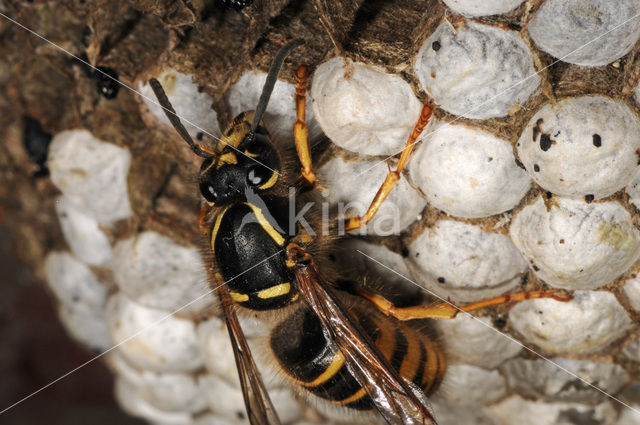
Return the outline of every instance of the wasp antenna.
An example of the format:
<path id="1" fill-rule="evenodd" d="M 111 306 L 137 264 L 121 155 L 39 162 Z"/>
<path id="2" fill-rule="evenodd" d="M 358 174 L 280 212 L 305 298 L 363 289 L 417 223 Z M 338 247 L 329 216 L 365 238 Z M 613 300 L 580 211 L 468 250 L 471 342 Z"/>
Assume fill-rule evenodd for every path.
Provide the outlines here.
<path id="1" fill-rule="evenodd" d="M 165 114 L 177 132 L 191 148 L 195 154 L 206 159 L 214 158 L 214 155 L 201 148 L 198 144 L 195 143 L 182 123 L 171 104 L 162 86 L 158 80 L 154 78 L 150 78 L 149 83 Z"/>
<path id="2" fill-rule="evenodd" d="M 292 49 L 303 44 L 303 40 L 296 39 L 283 46 L 278 52 L 272 64 L 268 74 L 257 106 L 255 112 L 253 123 L 252 123 L 249 135 L 252 140 L 254 135 L 254 134 L 265 111 L 278 76 L 279 72 L 286 57 Z"/>

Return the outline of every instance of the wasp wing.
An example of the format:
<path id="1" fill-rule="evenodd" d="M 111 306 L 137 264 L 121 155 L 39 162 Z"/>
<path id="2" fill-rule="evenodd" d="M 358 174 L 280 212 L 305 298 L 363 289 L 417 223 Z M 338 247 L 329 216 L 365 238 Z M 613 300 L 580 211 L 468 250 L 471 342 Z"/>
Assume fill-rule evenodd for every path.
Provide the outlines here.
<path id="1" fill-rule="evenodd" d="M 271 401 L 259 371 L 254 361 L 247 341 L 240 324 L 232 301 L 229 296 L 226 286 L 222 285 L 218 290 L 218 296 L 221 302 L 224 315 L 232 346 L 242 389 L 247 413 L 251 425 L 280 425 L 280 421 Z"/>
<path id="2" fill-rule="evenodd" d="M 323 281 L 314 262 L 310 261 L 296 265 L 294 271 L 301 295 L 319 319 L 332 340 L 345 356 L 346 364 L 350 371 L 367 392 L 378 410 L 389 424 L 396 425 L 422 424 L 427 425 L 437 425 L 428 408 L 428 403 L 423 392 L 413 384 L 401 377 L 379 350 L 357 321 L 335 294 L 331 287 Z"/>

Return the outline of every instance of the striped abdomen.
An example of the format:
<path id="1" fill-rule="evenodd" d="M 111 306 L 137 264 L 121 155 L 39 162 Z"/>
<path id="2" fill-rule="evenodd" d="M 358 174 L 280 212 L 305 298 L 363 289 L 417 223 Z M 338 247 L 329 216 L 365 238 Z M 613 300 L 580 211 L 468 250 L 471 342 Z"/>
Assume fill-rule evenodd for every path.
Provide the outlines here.
<path id="1" fill-rule="evenodd" d="M 211 247 L 214 253 L 217 267 L 228 287 L 231 298 L 241 306 L 255 310 L 265 310 L 282 308 L 297 298 L 298 294 L 293 275 L 285 265 L 283 259 L 285 245 L 287 241 L 286 229 L 287 219 L 275 216 L 269 211 L 283 211 L 282 207 L 275 204 L 275 201 L 268 204 L 263 201 L 261 207 L 248 203 L 239 203 L 229 207 L 216 216 L 210 235 Z"/>
<path id="2" fill-rule="evenodd" d="M 284 373 L 296 383 L 317 396 L 333 403 L 359 410 L 370 410 L 375 407 L 364 389 L 351 374 L 344 363 L 344 356 L 325 336 L 319 319 L 308 309 L 300 309 L 277 326 L 271 334 L 271 348 Z M 386 317 L 373 308 L 355 305 L 351 311 L 383 355 L 400 374 L 422 388 L 427 396 L 436 390 L 443 378 L 446 368 L 444 354 L 435 341 L 404 323 Z"/>

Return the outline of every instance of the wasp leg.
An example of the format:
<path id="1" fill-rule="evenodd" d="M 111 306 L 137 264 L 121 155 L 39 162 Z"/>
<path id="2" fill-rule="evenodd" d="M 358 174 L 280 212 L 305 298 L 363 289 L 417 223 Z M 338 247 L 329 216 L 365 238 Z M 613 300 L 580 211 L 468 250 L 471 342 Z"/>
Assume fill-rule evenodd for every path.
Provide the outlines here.
<path id="1" fill-rule="evenodd" d="M 563 302 L 570 301 L 573 297 L 569 294 L 560 293 L 556 290 L 548 290 L 528 291 L 503 295 L 475 302 L 458 307 L 446 302 L 425 306 L 417 306 L 401 308 L 396 307 L 388 300 L 380 295 L 371 292 L 361 287 L 356 287 L 349 289 L 372 303 L 387 316 L 392 316 L 397 319 L 403 321 L 417 319 L 450 319 L 456 317 L 459 312 L 468 312 L 490 306 L 495 306 L 504 304 L 509 302 L 520 301 L 529 299 L 550 298 Z"/>
<path id="2" fill-rule="evenodd" d="M 316 176 L 313 170 L 309 142 L 309 137 L 308 128 L 305 122 L 306 116 L 306 98 L 305 96 L 307 88 L 308 75 L 306 66 L 302 65 L 298 68 L 295 78 L 296 86 L 296 95 L 295 99 L 296 105 L 296 121 L 294 124 L 294 137 L 297 153 L 302 166 L 301 170 L 301 174 L 307 185 L 313 185 L 316 180 Z"/>
<path id="3" fill-rule="evenodd" d="M 211 226 L 209 222 L 209 216 L 210 208 L 205 202 L 200 206 L 199 217 L 199 228 L 202 234 L 205 235 L 209 234 L 210 230 L 211 230 Z"/>
<path id="4" fill-rule="evenodd" d="M 418 138 L 429 121 L 436 106 L 429 99 L 423 106 L 420 116 L 406 142 L 402 152 L 396 170 L 390 170 L 375 196 L 364 216 L 350 218 L 345 225 L 345 230 L 355 230 L 364 226 L 373 218 L 384 201 L 398 182 L 400 178 L 400 175 L 409 159 Z"/>

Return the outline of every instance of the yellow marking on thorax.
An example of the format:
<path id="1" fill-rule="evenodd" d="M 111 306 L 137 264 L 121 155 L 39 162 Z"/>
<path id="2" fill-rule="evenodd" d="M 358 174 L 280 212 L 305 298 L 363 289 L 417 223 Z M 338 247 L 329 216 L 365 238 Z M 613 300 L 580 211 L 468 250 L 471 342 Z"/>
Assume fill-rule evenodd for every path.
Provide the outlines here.
<path id="1" fill-rule="evenodd" d="M 257 295 L 259 298 L 264 299 L 272 298 L 284 295 L 290 292 L 290 283 L 286 282 L 278 285 L 276 285 L 258 292 Z"/>
<path id="2" fill-rule="evenodd" d="M 258 188 L 262 190 L 270 188 L 274 186 L 278 179 L 278 170 L 274 170 L 271 176 L 267 182 Z"/>
<path id="3" fill-rule="evenodd" d="M 306 229 L 302 228 L 299 232 L 297 236 L 299 237 L 301 243 L 307 244 L 313 242 L 315 239 L 308 233 Z"/>
<path id="4" fill-rule="evenodd" d="M 332 363 L 324 370 L 325 371 L 311 382 L 300 382 L 303 386 L 308 387 L 316 387 L 324 383 L 330 379 L 341 369 L 345 362 L 345 358 L 342 352 L 337 351 L 333 358 Z"/>
<path id="5" fill-rule="evenodd" d="M 226 208 L 217 215 L 211 235 L 210 244 L 212 252 L 213 253 L 215 253 L 215 239 L 219 230 L 220 225 L 222 219 L 228 208 L 227 206 Z"/>
<path id="6" fill-rule="evenodd" d="M 278 245 L 283 247 L 285 240 L 281 234 L 270 224 L 263 214 L 261 209 L 254 205 L 250 203 L 244 203 L 251 208 L 255 215 L 259 223 L 274 241 Z"/>
<path id="7" fill-rule="evenodd" d="M 237 164 L 237 158 L 234 152 L 228 152 L 225 154 L 221 155 L 218 159 L 216 166 L 217 169 L 221 168 L 223 165 L 228 164 Z"/>
<path id="8" fill-rule="evenodd" d="M 365 395 L 367 394 L 365 388 L 361 388 L 355 393 L 351 396 L 345 399 L 338 401 L 334 401 L 334 403 L 342 405 L 346 405 L 360 399 Z"/>
<path id="9" fill-rule="evenodd" d="M 243 152 L 248 156 L 252 158 L 255 158 L 259 156 L 258 154 L 252 153 L 251 153 L 248 149 Z"/>
<path id="10" fill-rule="evenodd" d="M 229 291 L 229 294 L 233 301 L 238 302 L 245 302 L 249 300 L 249 296 L 246 294 L 239 293 L 237 292 Z"/>

